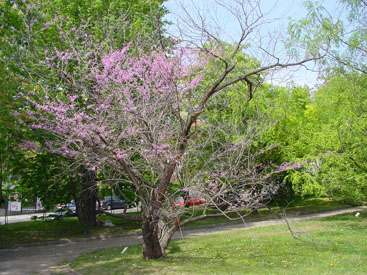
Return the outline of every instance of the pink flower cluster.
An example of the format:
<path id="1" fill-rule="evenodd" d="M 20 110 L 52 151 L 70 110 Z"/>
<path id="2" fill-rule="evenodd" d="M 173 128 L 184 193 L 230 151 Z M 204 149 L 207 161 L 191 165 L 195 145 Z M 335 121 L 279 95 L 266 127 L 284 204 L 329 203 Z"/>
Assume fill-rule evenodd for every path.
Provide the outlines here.
<path id="1" fill-rule="evenodd" d="M 186 49 L 169 53 L 161 52 L 156 52 L 149 54 L 141 53 L 137 54 L 130 51 L 130 44 L 122 49 L 111 53 L 106 53 L 97 58 L 95 53 L 85 53 L 77 55 L 73 49 L 61 52 L 54 48 L 54 55 L 48 52 L 47 61 L 50 67 L 61 74 L 65 81 L 64 85 L 57 86 L 42 98 L 37 98 L 33 95 L 27 96 L 27 100 L 38 110 L 31 115 L 32 129 L 42 129 L 50 132 L 59 138 L 59 142 L 48 143 L 49 151 L 58 152 L 62 149 L 64 155 L 86 159 L 91 162 L 90 167 L 99 167 L 98 163 L 105 161 L 110 163 L 130 160 L 132 156 L 139 155 L 143 157 L 137 160 L 146 159 L 165 162 L 179 159 L 181 154 L 175 151 L 176 147 L 171 145 L 181 128 L 181 122 L 177 119 L 177 115 L 182 109 L 184 93 L 197 87 L 205 75 L 204 67 L 207 62 L 196 53 Z M 85 75 L 77 79 L 74 73 L 69 73 L 75 66 L 76 61 Z M 83 87 L 90 87 L 87 92 Z M 61 95 L 55 97 L 55 92 Z"/>

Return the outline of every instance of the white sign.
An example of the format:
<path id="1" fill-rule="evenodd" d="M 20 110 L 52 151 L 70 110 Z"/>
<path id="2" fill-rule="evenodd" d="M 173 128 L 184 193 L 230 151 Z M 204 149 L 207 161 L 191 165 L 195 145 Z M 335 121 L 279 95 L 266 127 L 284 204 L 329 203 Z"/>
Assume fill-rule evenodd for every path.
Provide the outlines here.
<path id="1" fill-rule="evenodd" d="M 21 211 L 21 202 L 9 202 L 10 210 L 11 211 Z"/>
<path id="2" fill-rule="evenodd" d="M 38 197 L 37 199 L 36 206 L 36 210 L 43 210 L 43 207 L 40 199 Z"/>

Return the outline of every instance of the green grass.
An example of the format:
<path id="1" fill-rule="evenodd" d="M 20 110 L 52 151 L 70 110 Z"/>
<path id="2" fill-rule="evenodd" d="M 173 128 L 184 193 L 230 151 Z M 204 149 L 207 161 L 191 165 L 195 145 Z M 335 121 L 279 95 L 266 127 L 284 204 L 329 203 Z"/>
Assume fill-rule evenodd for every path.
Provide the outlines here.
<path id="1" fill-rule="evenodd" d="M 213 274 L 367 274 L 367 211 L 364 211 L 358 219 L 352 214 L 342 215 L 309 221 L 300 222 L 293 225 L 296 231 L 303 231 L 298 235 L 307 242 L 301 242 L 293 239 L 285 226 L 272 226 L 247 230 L 234 231 L 226 233 L 208 235 L 182 240 L 172 241 L 168 250 L 168 258 L 148 261 L 142 259 L 141 250 L 141 245 L 130 246 L 126 253 L 121 255 L 121 248 L 101 250 L 80 256 L 70 264 L 70 268 L 82 274 Z"/>
<path id="2" fill-rule="evenodd" d="M 66 218 L 59 220 L 34 221 L 15 223 L 0 226 L 0 248 L 20 244 L 45 241 L 61 240 L 66 239 L 84 237 L 100 236 L 124 234 L 130 233 L 139 232 L 141 227 L 139 222 L 129 221 L 112 217 L 107 217 L 103 215 L 97 215 L 98 219 L 106 220 L 107 219 L 111 220 L 115 227 L 108 227 L 98 226 L 90 230 L 89 234 L 82 234 L 82 227 L 77 218 L 76 217 L 70 218 Z"/>
<path id="3" fill-rule="evenodd" d="M 311 213 L 313 212 L 350 206 L 346 204 L 341 204 L 340 202 L 336 202 L 326 198 L 308 198 L 306 199 L 299 199 L 294 201 L 290 203 L 286 209 L 287 215 L 296 215 L 304 213 Z M 206 225 L 211 224 L 224 223 L 228 222 L 228 219 L 224 217 L 216 217 L 214 218 L 209 218 L 190 223 L 188 226 L 195 226 Z M 259 209 L 257 213 L 255 212 L 248 216 L 248 219 L 256 219 L 273 217 L 274 213 L 270 212 L 268 209 L 264 208 L 263 209 Z M 277 212 L 283 215 L 284 207 L 272 206 L 271 208 L 273 212 Z M 236 217 L 236 214 L 233 214 L 232 217 Z"/>
<path id="4" fill-rule="evenodd" d="M 67 239 L 79 237 L 104 236 L 139 232 L 141 227 L 139 222 L 130 221 L 101 215 L 97 218 L 104 220 L 109 219 L 117 226 L 113 227 L 104 227 L 100 226 L 92 229 L 90 233 L 86 235 L 82 235 L 82 227 L 76 218 L 66 218 L 59 221 L 52 220 L 50 221 L 33 221 L 3 225 L 0 226 L 0 248 L 19 244 L 54 240 Z M 327 199 L 303 199 L 293 203 L 287 211 L 288 214 L 292 214 L 306 212 L 311 212 L 319 210 L 334 208 L 344 206 Z M 225 217 L 217 217 L 196 221 L 185 226 L 196 226 L 212 224 L 225 223 L 230 222 Z M 258 214 L 252 214 L 249 218 L 254 219 L 272 216 L 267 209 L 260 209 Z M 196 207 L 196 212 L 200 211 L 201 207 Z M 276 206 L 274 210 L 280 210 Z"/>

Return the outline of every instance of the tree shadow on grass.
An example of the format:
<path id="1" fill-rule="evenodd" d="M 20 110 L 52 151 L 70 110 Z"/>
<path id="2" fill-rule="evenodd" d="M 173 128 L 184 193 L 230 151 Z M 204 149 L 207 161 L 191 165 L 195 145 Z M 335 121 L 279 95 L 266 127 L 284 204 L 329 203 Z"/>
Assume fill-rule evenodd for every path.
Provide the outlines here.
<path id="1" fill-rule="evenodd" d="M 167 250 L 167 254 L 170 255 L 171 255 L 182 252 L 181 247 L 180 249 L 180 245 L 177 245 L 179 244 L 173 242 L 173 243 L 170 244 Z"/>

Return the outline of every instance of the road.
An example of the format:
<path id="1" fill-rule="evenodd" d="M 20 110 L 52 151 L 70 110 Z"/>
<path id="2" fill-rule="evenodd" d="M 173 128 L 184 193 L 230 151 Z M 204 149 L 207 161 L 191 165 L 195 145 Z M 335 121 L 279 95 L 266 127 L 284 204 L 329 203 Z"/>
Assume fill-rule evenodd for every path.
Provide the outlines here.
<path id="1" fill-rule="evenodd" d="M 128 235 L 107 237 L 103 239 L 99 238 L 79 239 L 51 242 L 40 244 L 34 244 L 26 245 L 15 248 L 0 250 L 0 275 L 33 274 L 52 274 L 54 269 L 65 261 L 69 261 L 82 254 L 94 251 L 101 248 L 122 247 L 142 243 L 142 237 L 138 234 L 132 234 Z M 241 230 L 258 227 L 281 224 L 285 221 L 281 219 L 271 219 L 269 220 L 255 221 L 244 224 L 225 224 L 212 226 L 183 228 L 182 232 L 177 232 L 174 238 L 190 237 L 200 235 L 236 230 Z M 352 208 L 326 211 L 317 213 L 291 217 L 287 220 L 291 222 L 324 217 L 347 213 L 351 213 L 367 209 L 367 207 L 356 207 Z M 72 270 L 67 270 L 67 273 L 72 273 Z"/>

